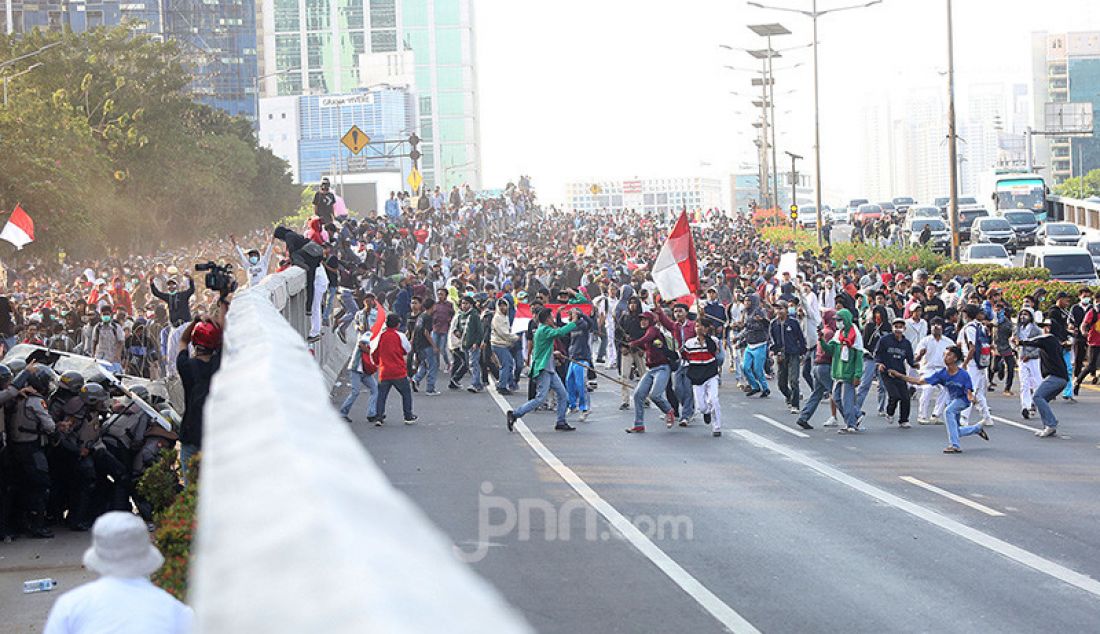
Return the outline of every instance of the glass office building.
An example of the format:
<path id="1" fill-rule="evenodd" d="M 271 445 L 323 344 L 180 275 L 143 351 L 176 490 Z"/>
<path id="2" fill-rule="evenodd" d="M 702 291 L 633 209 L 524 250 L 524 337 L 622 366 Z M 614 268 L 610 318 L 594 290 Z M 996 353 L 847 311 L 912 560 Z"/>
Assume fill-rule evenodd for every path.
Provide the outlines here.
<path id="1" fill-rule="evenodd" d="M 162 11 L 158 0 L 123 2 L 116 0 L 42 0 L 31 2 L 20 0 L 11 0 L 11 14 L 9 23 L 7 2 L 0 0 L 0 28 L 7 29 L 10 22 L 12 32 L 16 34 L 29 32 L 35 29 L 59 31 L 68 28 L 77 33 L 104 26 L 117 26 L 125 21 L 133 31 L 158 35 L 162 29 Z"/>
<path id="2" fill-rule="evenodd" d="M 472 0 L 262 0 L 260 31 L 262 46 L 260 74 L 263 79 L 261 94 L 267 96 L 341 94 L 380 83 L 395 83 L 394 79 L 369 73 L 366 61 L 371 54 L 411 52 L 414 62 L 409 86 L 416 96 L 414 128 L 422 139 L 420 168 L 427 186 L 469 183 L 476 189 L 480 188 L 480 142 Z"/>

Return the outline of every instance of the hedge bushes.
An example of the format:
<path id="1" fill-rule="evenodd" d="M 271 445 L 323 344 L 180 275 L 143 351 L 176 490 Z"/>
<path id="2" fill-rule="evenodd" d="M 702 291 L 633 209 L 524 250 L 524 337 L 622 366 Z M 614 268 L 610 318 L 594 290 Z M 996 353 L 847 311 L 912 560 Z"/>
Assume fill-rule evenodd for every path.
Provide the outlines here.
<path id="1" fill-rule="evenodd" d="M 949 279 L 957 276 L 965 278 L 969 278 L 973 279 L 978 273 L 993 269 L 1000 269 L 999 265 L 987 264 L 953 263 L 946 263 L 937 269 L 936 273 L 940 274 L 945 278 Z"/>
<path id="2" fill-rule="evenodd" d="M 1024 280 L 1016 280 L 1012 281 L 1002 281 L 991 284 L 991 288 L 996 288 L 1002 291 L 1004 297 L 1017 312 L 1022 306 L 1023 297 L 1035 294 L 1033 293 L 1041 287 L 1047 291 L 1046 302 L 1039 307 L 1044 313 L 1050 309 L 1053 304 L 1058 293 L 1063 291 L 1076 298 L 1080 289 L 1088 287 L 1082 284 L 1056 281 Z"/>
<path id="3" fill-rule="evenodd" d="M 997 266 L 992 267 L 978 272 L 973 277 L 974 283 L 982 283 L 989 284 L 993 282 L 1027 280 L 1045 281 L 1050 279 L 1050 271 L 1045 268 L 1034 267 L 1022 268 L 1009 268 Z"/>
<path id="4" fill-rule="evenodd" d="M 947 262 L 947 258 L 928 249 L 898 246 L 888 247 L 877 247 L 864 243 L 841 242 L 832 244 L 831 259 L 838 265 L 853 265 L 858 260 L 863 260 L 865 265 L 893 266 L 904 271 L 910 271 L 920 268 L 931 272 L 936 270 Z M 818 247 L 815 233 L 807 230 L 788 227 L 769 227 L 761 229 L 761 236 L 773 244 L 789 247 L 793 245 L 793 250 L 801 253 L 808 250 L 818 254 L 822 251 Z"/>

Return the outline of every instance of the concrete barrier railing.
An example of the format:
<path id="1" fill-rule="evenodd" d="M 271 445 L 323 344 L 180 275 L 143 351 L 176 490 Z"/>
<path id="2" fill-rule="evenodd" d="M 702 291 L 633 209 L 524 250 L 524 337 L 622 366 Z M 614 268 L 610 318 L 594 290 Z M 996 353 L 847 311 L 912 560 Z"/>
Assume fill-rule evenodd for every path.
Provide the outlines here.
<path id="1" fill-rule="evenodd" d="M 221 369 L 215 377 L 205 411 L 204 447 L 190 596 L 198 632 L 262 632 L 266 634 L 314 632 L 529 632 L 529 628 L 490 586 L 455 558 L 452 545 L 415 506 L 391 485 L 329 403 L 329 386 L 305 340 L 304 273 L 293 270 L 272 276 L 256 287 L 238 293 L 229 312 Z"/>
<path id="2" fill-rule="evenodd" d="M 1074 223 L 1085 229 L 1095 232 L 1100 230 L 1100 202 L 1091 200 L 1082 200 L 1059 196 L 1050 196 L 1048 198 L 1052 219 L 1061 220 Z"/>

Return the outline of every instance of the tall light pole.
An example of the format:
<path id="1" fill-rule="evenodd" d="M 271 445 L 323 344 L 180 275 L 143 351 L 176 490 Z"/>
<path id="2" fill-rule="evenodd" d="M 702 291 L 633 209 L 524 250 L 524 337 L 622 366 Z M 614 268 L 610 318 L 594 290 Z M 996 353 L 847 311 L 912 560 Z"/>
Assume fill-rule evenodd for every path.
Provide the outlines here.
<path id="1" fill-rule="evenodd" d="M 814 116 L 815 188 L 815 199 L 817 214 L 817 236 L 819 248 L 823 245 L 822 222 L 822 196 L 820 142 L 819 89 L 818 58 L 818 30 L 817 19 L 823 15 L 848 10 L 865 8 L 880 4 L 883 0 L 875 0 L 862 4 L 817 11 L 817 0 L 812 0 L 811 12 L 783 7 L 766 6 L 757 2 L 749 1 L 748 5 L 759 8 L 797 13 L 811 18 L 813 26 L 813 52 Z"/>
<path id="2" fill-rule="evenodd" d="M 948 87 L 948 140 L 950 169 L 949 188 L 949 220 L 952 238 L 951 258 L 957 261 L 959 256 L 958 209 L 958 177 L 959 173 L 958 162 L 956 124 L 953 37 L 953 15 L 952 0 L 946 0 L 947 17 Z"/>
<path id="3" fill-rule="evenodd" d="M 762 59 L 766 70 L 765 76 L 762 81 L 765 95 L 770 103 L 772 126 L 772 164 L 778 166 L 776 145 L 774 99 L 774 72 L 773 59 L 778 56 L 778 52 L 773 49 L 771 40 L 773 36 L 787 35 L 792 32 L 782 25 L 777 23 L 762 24 L 748 25 L 749 29 L 759 36 L 764 37 L 767 48 L 763 51 L 754 51 L 750 53 L 755 58 Z M 772 187 L 775 205 L 778 206 L 778 180 L 774 178 Z"/>
<path id="4" fill-rule="evenodd" d="M 8 106 L 9 100 L 9 82 L 14 79 L 30 72 L 43 65 L 41 63 L 36 63 L 24 70 L 9 76 L 3 76 L 3 98 L 2 103 L 5 110 Z"/>

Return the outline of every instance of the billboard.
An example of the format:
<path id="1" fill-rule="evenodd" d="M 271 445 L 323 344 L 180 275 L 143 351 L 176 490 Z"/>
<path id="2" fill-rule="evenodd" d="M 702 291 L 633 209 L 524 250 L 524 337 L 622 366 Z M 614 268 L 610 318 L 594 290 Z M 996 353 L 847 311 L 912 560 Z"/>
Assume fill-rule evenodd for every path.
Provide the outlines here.
<path id="1" fill-rule="evenodd" d="M 1089 102 L 1046 102 L 1044 110 L 1044 133 L 1048 135 L 1092 135 L 1094 130 L 1093 104 Z"/>

